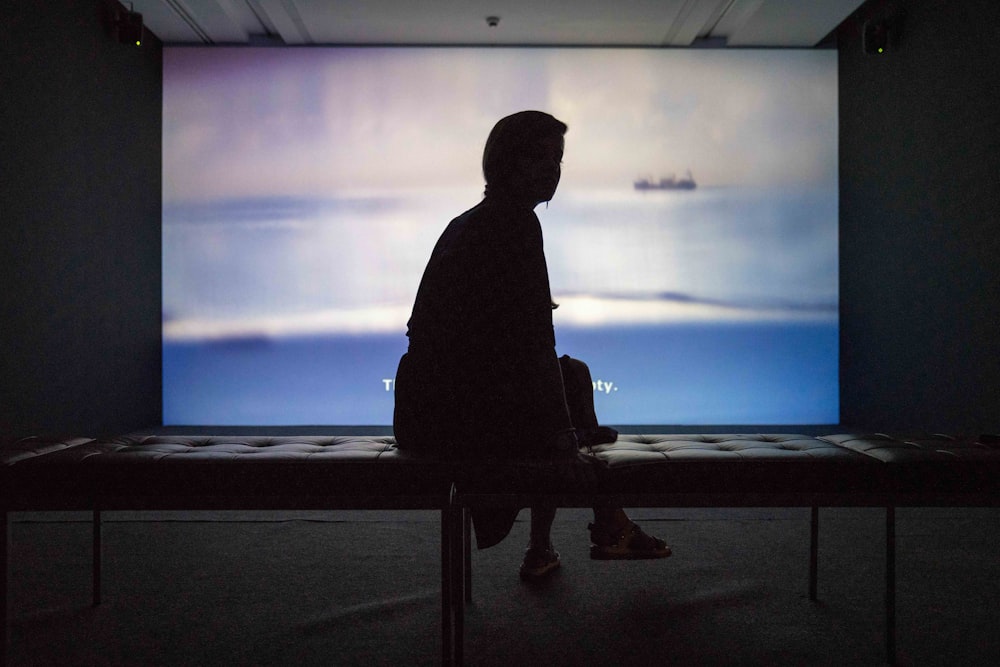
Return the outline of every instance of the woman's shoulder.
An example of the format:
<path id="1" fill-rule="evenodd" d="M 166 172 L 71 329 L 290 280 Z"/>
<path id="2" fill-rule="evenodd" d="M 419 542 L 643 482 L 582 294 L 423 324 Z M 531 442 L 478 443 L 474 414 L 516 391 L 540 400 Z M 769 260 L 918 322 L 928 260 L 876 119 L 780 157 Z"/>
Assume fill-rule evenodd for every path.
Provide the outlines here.
<path id="1" fill-rule="evenodd" d="M 533 237 L 540 232 L 540 223 L 533 210 L 529 207 L 501 200 L 492 200 L 488 198 L 467 212 L 471 222 L 485 233 L 502 238 L 518 239 L 523 240 L 525 236 Z"/>

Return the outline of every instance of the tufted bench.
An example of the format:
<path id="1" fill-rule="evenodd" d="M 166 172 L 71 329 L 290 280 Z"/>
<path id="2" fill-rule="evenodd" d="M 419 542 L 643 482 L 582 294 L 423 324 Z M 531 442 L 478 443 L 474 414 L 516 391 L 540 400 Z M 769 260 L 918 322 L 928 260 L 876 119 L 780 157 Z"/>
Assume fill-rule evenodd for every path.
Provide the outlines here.
<path id="1" fill-rule="evenodd" d="M 93 442 L 93 438 L 70 436 L 66 437 L 56 436 L 33 436 L 21 438 L 0 438 L 0 475 L 4 475 L 12 465 L 24 460 L 40 456 L 71 447 Z"/>
<path id="2" fill-rule="evenodd" d="M 793 434 L 673 434 L 669 435 L 621 435 L 615 443 L 595 446 L 592 452 L 608 464 L 609 472 L 585 489 L 551 482 L 542 486 L 529 475 L 513 473 L 506 479 L 490 475 L 458 482 L 456 502 L 464 512 L 475 507 L 528 506 L 538 503 L 567 507 L 618 506 L 627 507 L 808 507 L 811 511 L 809 578 L 809 599 L 817 600 L 819 507 L 868 507 L 886 510 L 885 638 L 888 663 L 896 662 L 895 608 L 895 507 L 900 506 L 1000 506 L 1000 443 L 995 436 L 961 437 L 938 435 L 905 436 L 850 434 L 815 437 Z M 451 562 L 460 567 L 453 592 L 465 594 L 455 601 L 457 655 L 462 655 L 462 604 L 471 600 L 471 549 L 467 513 L 453 530 L 463 533 L 464 555 L 454 555 Z"/>
<path id="3" fill-rule="evenodd" d="M 991 506 L 1000 503 L 1000 437 L 995 435 L 959 436 L 939 434 L 892 435 L 877 433 L 873 434 L 846 434 L 823 436 L 822 440 L 881 461 L 887 471 L 885 485 L 890 491 L 895 506 L 929 506 L 940 505 L 963 506 Z"/>
<path id="4" fill-rule="evenodd" d="M 13 466 L 57 452 L 91 443 L 93 438 L 71 436 L 67 437 L 55 436 L 34 436 L 22 438 L 0 438 L 0 509 L 14 509 L 15 497 L 23 501 L 30 499 L 28 503 L 40 509 L 47 509 L 44 505 L 50 502 L 57 503 L 51 499 L 54 489 L 44 484 L 38 488 L 32 488 L 32 484 L 13 475 Z M 6 522 L 8 512 L 3 511 L 0 520 Z M 3 530 L 0 538 L 5 540 L 6 530 Z"/>
<path id="5" fill-rule="evenodd" d="M 462 653 L 463 603 L 471 601 L 471 551 L 468 511 L 478 507 L 549 505 L 568 507 L 616 506 L 623 507 L 810 507 L 811 513 L 809 580 L 809 598 L 817 599 L 819 506 L 884 507 L 891 503 L 886 492 L 887 470 L 878 459 L 835 442 L 797 434 L 621 434 L 616 442 L 594 446 L 591 452 L 608 465 L 608 472 L 584 487 L 551 481 L 541 486 L 533 475 L 514 473 L 505 477 L 486 475 L 458 481 L 456 501 L 462 511 L 462 524 L 456 523 L 454 531 L 463 533 L 464 554 L 455 554 L 450 561 L 464 571 L 456 572 L 454 592 L 465 591 L 461 599 L 455 599 L 457 655 Z"/>
<path id="6" fill-rule="evenodd" d="M 452 623 L 450 562 L 452 536 L 448 531 L 454 473 L 449 465 L 408 456 L 395 447 L 393 438 L 377 436 L 216 436 L 133 435 L 110 439 L 30 439 L 0 443 L 2 484 L 0 495 L 0 514 L 3 518 L 3 574 L 7 574 L 9 511 L 82 510 L 93 511 L 93 604 L 101 603 L 101 512 L 107 510 L 216 510 L 391 509 L 439 510 L 441 514 L 442 643 L 445 662 L 450 662 Z M 3 580 L 2 646 L 6 646 L 7 577 Z"/>
<path id="7" fill-rule="evenodd" d="M 822 436 L 822 440 L 865 455 L 881 462 L 885 471 L 882 483 L 888 497 L 886 508 L 886 623 L 889 660 L 894 663 L 895 649 L 895 584 L 896 570 L 895 507 L 920 507 L 941 506 L 964 507 L 1000 507 L 1000 437 L 995 435 L 963 436 L 936 434 L 893 435 L 878 433 L 864 434 L 845 434 Z"/>
<path id="8" fill-rule="evenodd" d="M 49 494 L 53 490 L 48 487 L 33 489 L 28 484 L 18 484 L 12 472 L 14 465 L 69 448 L 93 442 L 93 438 L 48 436 L 46 437 L 0 438 L 0 664 L 6 664 L 7 622 L 8 596 L 7 583 L 10 532 L 9 512 L 19 509 L 27 509 L 22 502 L 34 509 L 61 509 L 58 502 L 53 501 Z M 15 485 L 20 486 L 20 490 L 16 495 L 13 489 Z"/>
<path id="9" fill-rule="evenodd" d="M 105 440 L 93 440 L 17 463 L 14 493 L 28 493 L 44 486 L 63 495 L 86 496 L 105 509 L 142 509 L 146 503 L 154 509 L 308 509 L 314 504 L 325 510 L 342 504 L 364 505 L 373 509 L 412 508 L 413 501 L 423 505 L 429 497 L 447 501 L 454 473 L 448 466 L 406 455 L 396 448 L 392 437 L 372 436 L 266 436 L 132 435 Z"/>
<path id="10" fill-rule="evenodd" d="M 594 447 L 593 453 L 607 463 L 608 472 L 586 486 L 560 479 L 529 462 L 492 463 L 482 468 L 414 457 L 396 449 L 394 438 L 379 436 L 237 436 L 131 435 L 113 439 L 46 438 L 0 441 L 0 506 L 3 570 L 7 572 L 9 511 L 70 509 L 93 511 L 95 603 L 100 601 L 101 512 L 105 510 L 208 509 L 433 509 L 441 511 L 442 655 L 444 664 L 461 663 L 463 650 L 463 606 L 471 597 L 470 510 L 479 507 L 524 507 L 540 502 L 566 507 L 807 507 L 811 509 L 809 596 L 816 600 L 819 507 L 884 507 L 886 514 L 886 640 L 889 662 L 895 661 L 895 506 L 1000 506 L 1000 444 L 995 437 L 895 436 L 880 434 L 845 434 L 817 437 L 793 434 L 678 435 L 621 435 L 617 442 Z M 6 644 L 6 580 L 4 576 L 2 616 L 3 648 Z"/>

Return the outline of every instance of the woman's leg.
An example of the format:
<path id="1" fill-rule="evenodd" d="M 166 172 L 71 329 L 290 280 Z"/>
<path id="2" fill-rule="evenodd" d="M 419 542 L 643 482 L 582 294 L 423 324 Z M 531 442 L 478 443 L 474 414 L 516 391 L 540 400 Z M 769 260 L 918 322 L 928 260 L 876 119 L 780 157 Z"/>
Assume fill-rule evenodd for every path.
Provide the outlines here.
<path id="1" fill-rule="evenodd" d="M 664 541 L 646 534 L 627 515 L 622 508 L 606 508 L 594 507 L 595 522 L 589 526 L 591 537 L 591 559 L 603 560 L 655 559 L 668 557 L 672 553 L 670 548 Z"/>
<path id="2" fill-rule="evenodd" d="M 594 525 L 611 530 L 619 530 L 628 526 L 632 522 L 622 508 L 594 507 Z"/>
<path id="3" fill-rule="evenodd" d="M 557 508 L 545 506 L 533 506 L 531 509 L 530 532 L 530 547 L 545 549 L 551 547 L 551 527 L 555 517 Z"/>
<path id="4" fill-rule="evenodd" d="M 556 512 L 556 506 L 532 506 L 531 514 L 529 545 L 520 568 L 520 575 L 523 580 L 539 580 L 558 568 L 560 564 L 559 555 L 554 549 L 551 542 L 551 528 Z"/>

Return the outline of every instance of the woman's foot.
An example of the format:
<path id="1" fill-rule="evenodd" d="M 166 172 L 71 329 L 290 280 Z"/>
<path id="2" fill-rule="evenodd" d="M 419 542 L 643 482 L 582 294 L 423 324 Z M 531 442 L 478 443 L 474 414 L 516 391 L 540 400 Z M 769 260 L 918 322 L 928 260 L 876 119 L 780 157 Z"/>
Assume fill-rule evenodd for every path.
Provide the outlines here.
<path id="1" fill-rule="evenodd" d="M 550 543 L 543 547 L 539 547 L 532 545 L 526 550 L 519 574 L 521 579 L 527 581 L 536 581 L 546 577 L 560 567 L 559 555 Z"/>
<path id="2" fill-rule="evenodd" d="M 590 550 L 591 558 L 597 560 L 614 560 L 659 559 L 669 557 L 672 552 L 670 548 L 664 541 L 646 534 L 631 520 L 625 526 L 610 525 L 606 526 L 589 524 L 592 544 Z"/>

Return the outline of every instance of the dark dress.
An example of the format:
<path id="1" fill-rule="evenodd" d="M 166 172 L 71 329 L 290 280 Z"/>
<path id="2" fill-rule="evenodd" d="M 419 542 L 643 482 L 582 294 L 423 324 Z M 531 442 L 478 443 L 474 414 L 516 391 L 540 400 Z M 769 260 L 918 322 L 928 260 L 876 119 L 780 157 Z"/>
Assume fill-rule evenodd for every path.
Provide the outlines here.
<path id="1" fill-rule="evenodd" d="M 452 221 L 437 242 L 419 286 L 408 329 L 409 347 L 396 376 L 394 428 L 400 447 L 457 458 L 538 455 L 558 431 L 571 427 L 555 345 L 552 321 L 552 303 L 540 224 L 530 206 L 490 197 Z"/>
<path id="2" fill-rule="evenodd" d="M 455 460 L 474 460 L 513 458 L 545 458 L 556 433 L 571 427 L 552 324 L 552 303 L 540 223 L 530 206 L 489 195 L 481 203 L 451 221 L 434 248 L 419 287 L 408 328 L 409 346 L 398 367 L 395 385 L 394 430 L 400 449 Z M 491 510 L 472 513 L 479 548 L 485 548 L 504 539 L 517 516 L 517 510 Z"/>

